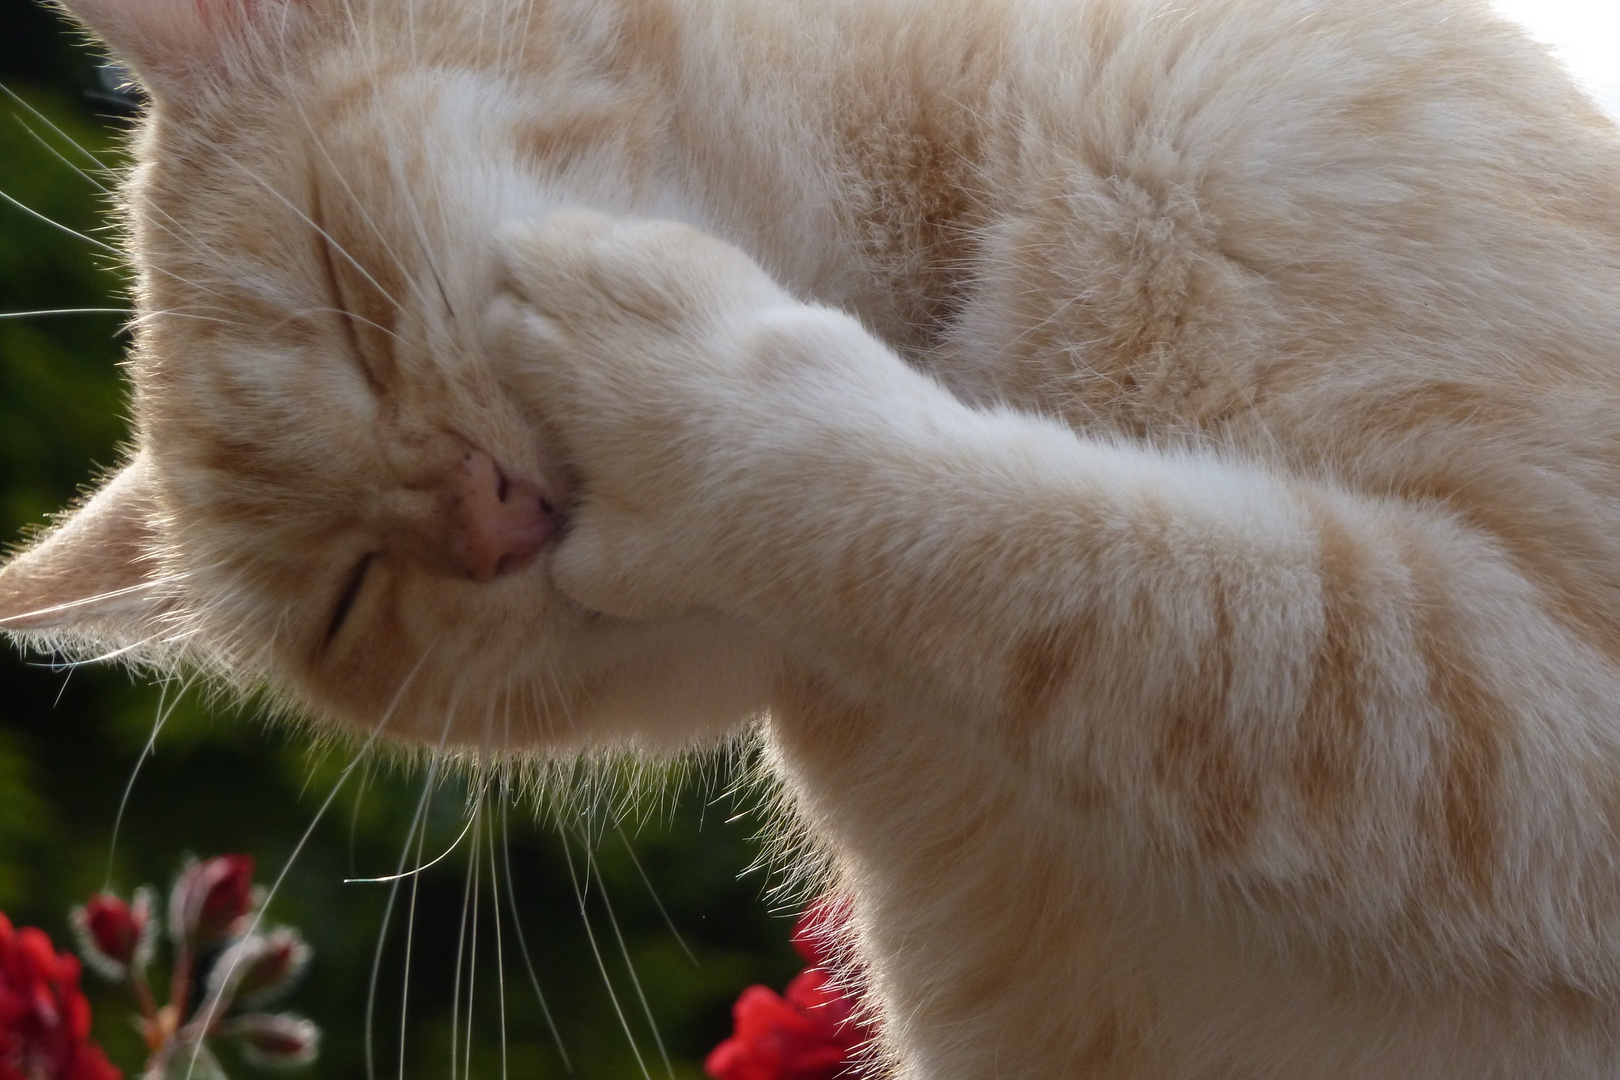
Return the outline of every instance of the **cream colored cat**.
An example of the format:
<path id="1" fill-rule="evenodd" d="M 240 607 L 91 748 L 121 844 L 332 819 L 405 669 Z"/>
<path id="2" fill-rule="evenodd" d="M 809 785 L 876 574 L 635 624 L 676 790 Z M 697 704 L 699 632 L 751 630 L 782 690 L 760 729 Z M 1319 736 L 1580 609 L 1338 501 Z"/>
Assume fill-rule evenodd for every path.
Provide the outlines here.
<path id="1" fill-rule="evenodd" d="M 1620 137 L 1548 57 L 1473 0 L 71 0 L 74 11 L 136 69 L 154 97 L 123 194 L 138 279 L 133 454 L 100 493 L 0 573 L 3 625 L 29 641 L 213 670 L 364 734 L 545 754 L 714 743 L 761 715 L 786 798 L 849 892 L 888 1063 L 897 1078 L 1503 1078 L 1620 1076 Z"/>

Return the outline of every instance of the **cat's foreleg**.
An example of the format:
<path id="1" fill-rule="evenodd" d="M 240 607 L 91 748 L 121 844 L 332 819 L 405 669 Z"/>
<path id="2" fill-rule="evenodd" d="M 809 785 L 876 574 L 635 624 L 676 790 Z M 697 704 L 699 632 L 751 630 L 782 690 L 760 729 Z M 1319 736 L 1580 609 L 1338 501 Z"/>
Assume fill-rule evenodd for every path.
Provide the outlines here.
<path id="1" fill-rule="evenodd" d="M 1026 785 L 1093 792 L 1123 857 L 1266 925 L 1372 969 L 1488 978 L 1620 992 L 1614 825 L 1619 685 L 1610 666 L 1555 616 L 1495 542 L 1437 507 L 1363 496 L 1325 478 L 1304 478 L 1212 451 L 1183 453 L 1090 440 L 1038 417 L 968 408 L 841 313 L 796 302 L 735 249 L 681 226 L 627 223 L 576 213 L 513 233 L 511 290 L 497 318 L 499 343 L 532 383 L 530 397 L 556 424 L 582 485 L 570 532 L 551 561 L 558 586 L 586 606 L 632 618 L 708 608 L 747 621 L 861 693 L 933 701 L 965 753 L 1018 754 Z"/>

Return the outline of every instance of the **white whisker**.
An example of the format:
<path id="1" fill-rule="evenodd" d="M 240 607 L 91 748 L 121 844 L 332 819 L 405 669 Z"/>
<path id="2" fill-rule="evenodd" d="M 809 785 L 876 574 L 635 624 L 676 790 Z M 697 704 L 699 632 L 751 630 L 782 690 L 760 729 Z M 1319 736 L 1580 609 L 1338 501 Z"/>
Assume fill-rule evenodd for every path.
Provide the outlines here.
<path id="1" fill-rule="evenodd" d="M 386 299 L 390 301 L 396 310 L 404 310 L 403 305 L 377 281 L 365 267 L 361 264 L 326 230 L 319 225 L 284 195 L 241 163 L 226 155 L 222 155 L 224 160 L 246 175 L 287 208 L 320 236 L 378 291 Z"/>
<path id="2" fill-rule="evenodd" d="M 242 326 L 240 320 L 204 315 L 186 311 L 157 309 L 143 312 L 140 316 L 129 320 L 128 326 L 133 327 L 138 326 L 147 321 L 162 318 L 182 318 L 210 322 L 227 326 Z"/>
<path id="3" fill-rule="evenodd" d="M 503 801 L 502 808 L 502 841 L 504 882 L 515 934 L 533 990 L 541 1008 L 543 1016 L 565 1069 L 569 1074 L 573 1072 L 572 1065 L 539 980 L 524 934 L 511 871 L 510 843 L 508 830 L 507 807 Z"/>
<path id="4" fill-rule="evenodd" d="M 163 680 L 160 685 L 159 697 L 152 729 L 131 771 L 120 798 L 116 811 L 109 841 L 106 881 L 103 891 L 111 891 L 117 845 L 124 818 L 133 789 L 144 764 L 154 753 L 157 740 L 167 721 L 194 680 L 188 678 L 169 702 L 168 697 L 172 680 Z"/>
<path id="5" fill-rule="evenodd" d="M 376 996 L 387 931 L 398 896 L 400 881 L 406 876 L 402 873 L 396 873 L 383 914 L 373 961 L 367 999 L 364 1028 L 364 1051 L 367 1080 L 375 1080 L 373 1037 Z M 413 840 L 417 843 L 417 854 L 419 860 L 425 836 L 425 815 L 430 804 L 438 761 L 436 757 L 429 768 L 417 806 L 401 849 L 397 870 L 403 872 Z M 409 952 L 407 948 L 406 966 L 408 974 Z"/>
<path id="6" fill-rule="evenodd" d="M 357 323 L 363 324 L 403 343 L 405 339 L 393 330 L 363 316 L 337 308 L 327 307 L 312 307 L 299 310 L 298 315 L 327 313 L 345 316 Z"/>
<path id="7" fill-rule="evenodd" d="M 138 654 L 148 646 L 157 643 L 168 645 L 183 641 L 195 634 L 191 633 L 175 635 L 157 631 L 149 635 L 124 646 L 71 662 L 70 667 L 89 666 L 98 666 L 125 656 Z"/>
<path id="8" fill-rule="evenodd" d="M 355 850 L 361 810 L 372 780 L 372 763 L 368 760 L 352 802 L 348 836 L 348 851 L 349 871 L 352 876 L 356 873 Z"/>
<path id="9" fill-rule="evenodd" d="M 495 951 L 498 992 L 497 996 L 499 1031 L 501 1050 L 501 1080 L 508 1080 L 508 1042 L 505 1001 L 506 991 L 503 950 L 504 946 L 499 902 L 494 901 L 490 910 L 495 938 Z M 495 830 L 491 826 L 487 840 L 488 863 L 492 892 L 498 890 L 495 856 Z"/>
<path id="10" fill-rule="evenodd" d="M 411 894 L 407 917 L 407 927 L 400 1001 L 400 1026 L 398 1048 L 398 1080 L 405 1080 L 405 1071 L 411 962 L 414 945 L 415 922 L 421 877 L 411 875 Z M 425 824 L 417 839 L 417 860 L 419 864 L 426 837 Z M 439 763 L 440 755 L 436 754 L 430 769 L 430 780 Z"/>
<path id="11" fill-rule="evenodd" d="M 471 1032 L 476 964 L 476 940 L 478 857 L 478 842 L 475 834 L 465 878 L 452 989 L 450 1052 L 451 1056 L 451 1079 L 455 1080 L 458 1051 L 462 1046 L 458 1041 L 462 1017 L 461 1000 L 463 963 L 467 966 L 466 1040 L 465 1045 L 466 1064 L 461 1075 L 470 1079 Z M 469 822 L 469 828 L 480 821 L 482 804 L 479 800 L 474 806 Z"/>
<path id="12" fill-rule="evenodd" d="M 368 228 L 377 238 L 389 258 L 400 271 L 419 301 L 425 301 L 420 287 L 384 232 L 369 213 L 364 203 L 353 190 L 327 150 L 324 141 L 320 139 L 312 122 L 300 106 L 299 115 L 312 142 L 325 161 L 331 175 L 339 184 Z M 354 259 L 343 252 L 346 258 L 386 297 L 392 301 L 396 310 L 404 310 L 403 305 L 383 289 Z M 336 241 L 328 235 L 327 240 L 335 245 Z M 408 190 L 403 184 L 400 190 Z"/>
<path id="13" fill-rule="evenodd" d="M 105 169 L 106 165 L 103 161 L 64 131 L 29 102 L 1 82 L 0 91 L 45 125 L 71 147 L 82 155 L 98 169 Z"/>
<path id="14" fill-rule="evenodd" d="M 4 191 L 0 191 L 0 199 L 30 216 L 66 234 L 116 256 L 122 257 L 122 252 L 114 246 L 83 234 L 50 218 L 46 215 L 28 206 Z"/>
<path id="15" fill-rule="evenodd" d="M 111 194 L 113 189 L 71 161 L 19 116 L 13 114 L 13 118 L 17 121 L 18 125 L 46 151 L 70 170 L 84 179 L 104 194 Z"/>
<path id="16" fill-rule="evenodd" d="M 614 826 L 630 860 L 644 884 L 654 904 L 670 932 L 683 951 L 695 966 L 701 966 L 698 959 L 677 928 L 661 900 L 654 886 L 635 853 L 632 845 L 619 822 L 615 821 Z"/>
<path id="17" fill-rule="evenodd" d="M 78 308 L 43 309 L 39 310 L 15 312 L 0 312 L 0 320 L 45 317 L 111 314 L 128 316 L 131 312 L 126 308 L 107 308 L 86 307 Z"/>
<path id="18" fill-rule="evenodd" d="M 470 818 L 454 842 L 438 856 L 425 864 L 421 864 L 410 870 L 402 873 L 377 877 L 343 878 L 343 884 L 371 884 L 390 883 L 417 875 L 437 864 L 453 854 L 474 827 L 474 820 Z"/>
<path id="19" fill-rule="evenodd" d="M 408 911 L 403 977 L 401 981 L 400 1024 L 398 1047 L 398 1080 L 405 1080 L 406 1050 L 411 962 L 414 945 L 415 920 L 420 892 L 421 877 L 413 872 L 411 877 L 411 896 Z M 448 703 L 439 741 L 432 755 L 423 800 L 419 805 L 422 827 L 418 835 L 416 857 L 419 870 L 426 837 L 426 807 L 431 801 L 432 782 L 444 758 L 444 749 L 459 705 L 461 689 L 459 684 L 454 687 Z"/>
<path id="20" fill-rule="evenodd" d="M 257 931 L 269 906 L 314 832 L 356 768 L 363 761 L 431 654 L 431 644 L 416 665 L 411 669 L 379 719 L 340 776 L 285 860 L 278 874 L 266 890 L 263 901 L 258 907 L 246 933 L 250 934 Z M 218 1018 L 215 1014 L 220 1003 L 211 1000 L 207 1007 L 186 1026 L 200 1033 L 210 1030 Z M 203 1048 L 203 1040 L 200 1036 L 194 1040 L 186 1074 L 187 1080 L 192 1076 Z M 232 968 L 222 973 L 226 984 L 230 979 Z M 233 956 L 233 963 L 241 961 L 242 956 Z"/>
<path id="21" fill-rule="evenodd" d="M 141 582 L 137 584 L 96 594 L 92 596 L 34 609 L 17 615 L 0 617 L 0 628 L 5 628 L 8 624 L 60 613 L 70 613 L 82 607 L 141 593 L 160 585 L 172 583 L 179 576 L 167 576 Z"/>
<path id="22" fill-rule="evenodd" d="M 602 901 L 631 982 L 651 1032 L 668 1077 L 673 1080 L 674 1070 L 643 987 L 635 969 L 633 960 L 610 899 L 606 882 L 596 865 L 592 848 L 587 845 L 585 852 L 587 875 L 594 875 L 601 886 Z"/>
<path id="23" fill-rule="evenodd" d="M 576 872 L 566 832 L 560 834 L 567 866 L 587 939 L 620 1025 L 625 1034 L 644 1080 L 651 1080 L 650 1073 L 631 1027 L 618 998 L 591 924 L 585 900 L 586 896 Z"/>

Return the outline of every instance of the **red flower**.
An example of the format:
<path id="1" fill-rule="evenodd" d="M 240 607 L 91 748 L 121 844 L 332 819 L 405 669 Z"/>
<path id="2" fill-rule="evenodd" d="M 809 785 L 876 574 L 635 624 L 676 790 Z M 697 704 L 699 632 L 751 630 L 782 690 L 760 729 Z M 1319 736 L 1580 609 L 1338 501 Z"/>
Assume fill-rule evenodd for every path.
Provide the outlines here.
<path id="1" fill-rule="evenodd" d="M 122 979 L 132 965 L 141 966 L 148 962 L 153 944 L 152 933 L 156 929 L 150 918 L 152 900 L 150 890 L 140 889 L 130 904 L 111 894 L 96 894 L 82 907 L 74 909 L 70 914 L 70 921 L 79 940 L 81 955 L 100 973 L 113 980 Z"/>
<path id="2" fill-rule="evenodd" d="M 187 866 L 171 895 L 171 931 L 177 940 L 193 940 L 209 943 L 225 940 L 241 932 L 244 923 L 254 906 L 252 883 L 254 859 L 246 855 L 221 855 Z"/>
<path id="3" fill-rule="evenodd" d="M 80 963 L 71 954 L 55 952 L 47 936 L 35 927 L 18 930 L 0 913 L 0 1080 L 120 1080 L 121 1074 L 109 1064 L 99 1047 L 89 1041 L 90 1007 L 79 987 Z"/>
<path id="4" fill-rule="evenodd" d="M 734 1005 L 735 1034 L 715 1048 L 705 1061 L 705 1071 L 717 1080 L 831 1080 L 852 1075 L 852 1060 L 858 1048 L 872 1037 L 872 1030 L 856 1016 L 854 1002 L 834 985 L 826 971 L 812 966 L 791 980 L 783 997 L 760 985 L 747 988 Z M 837 900 L 822 900 L 811 906 L 795 927 L 793 945 L 813 964 L 821 963 L 830 926 L 847 918 L 847 904 Z"/>

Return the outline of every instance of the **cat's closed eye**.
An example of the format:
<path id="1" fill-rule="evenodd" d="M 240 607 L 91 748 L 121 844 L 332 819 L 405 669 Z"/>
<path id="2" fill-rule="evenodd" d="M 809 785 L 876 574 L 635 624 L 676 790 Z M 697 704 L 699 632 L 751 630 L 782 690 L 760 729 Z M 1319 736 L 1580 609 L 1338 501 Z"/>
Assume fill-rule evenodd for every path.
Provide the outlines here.
<path id="1" fill-rule="evenodd" d="M 366 577 L 376 557 L 377 552 L 367 552 L 351 570 L 335 606 L 324 637 L 323 644 L 330 645 L 342 628 L 353 608 L 360 594 Z"/>
<path id="2" fill-rule="evenodd" d="M 381 365 L 374 357 L 360 331 L 361 323 L 374 332 L 380 336 L 382 348 L 386 351 L 394 331 L 369 319 L 357 315 L 344 290 L 330 235 L 317 219 L 315 226 L 318 253 L 325 284 L 333 309 L 339 320 L 347 353 L 359 367 L 373 393 L 380 396 L 388 390 L 380 368 L 392 368 L 390 356 Z M 368 273 L 345 252 L 341 257 L 350 273 L 358 273 L 372 287 L 382 291 Z"/>

